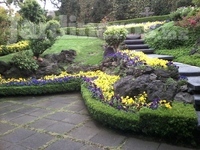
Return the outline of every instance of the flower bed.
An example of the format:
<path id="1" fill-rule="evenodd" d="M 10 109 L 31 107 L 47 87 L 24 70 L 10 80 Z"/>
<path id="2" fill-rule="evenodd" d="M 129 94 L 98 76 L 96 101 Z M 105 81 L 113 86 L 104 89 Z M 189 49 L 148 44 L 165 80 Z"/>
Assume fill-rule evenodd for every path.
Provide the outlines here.
<path id="1" fill-rule="evenodd" d="M 29 48 L 29 41 L 21 41 L 19 42 L 14 44 L 6 45 L 1 45 L 0 48 L 0 56 L 6 55 L 11 53 L 20 52 L 18 51 L 28 50 Z"/>
<path id="2" fill-rule="evenodd" d="M 157 100 L 153 102 L 148 102 L 145 91 L 134 97 L 119 97 L 113 90 L 113 84 L 121 77 L 114 75 L 109 75 L 101 71 L 90 71 L 88 72 L 81 72 L 77 74 L 70 74 L 63 72 L 59 75 L 46 76 L 41 79 L 36 79 L 32 78 L 28 79 L 8 79 L 6 80 L 0 77 L 0 96 L 15 95 L 35 95 L 53 93 L 72 91 L 80 91 L 81 89 L 82 96 L 89 111 L 92 117 L 104 124 L 121 130 L 144 134 L 158 137 L 173 143 L 180 143 L 195 146 L 198 144 L 196 130 L 197 119 L 193 105 L 175 102 L 171 103 L 164 100 Z M 155 67 L 161 67 L 167 70 L 166 61 L 161 60 L 157 61 L 153 58 L 148 58 L 143 54 L 134 52 L 124 51 L 117 55 L 119 55 L 131 61 L 136 59 L 135 65 L 144 64 L 144 62 Z"/>

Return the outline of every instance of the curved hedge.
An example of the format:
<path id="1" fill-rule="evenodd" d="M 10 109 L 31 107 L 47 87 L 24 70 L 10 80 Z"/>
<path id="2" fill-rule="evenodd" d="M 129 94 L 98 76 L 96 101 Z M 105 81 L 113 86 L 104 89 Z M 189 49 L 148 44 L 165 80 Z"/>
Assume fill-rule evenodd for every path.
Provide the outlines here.
<path id="1" fill-rule="evenodd" d="M 90 114 L 94 119 L 102 123 L 102 124 L 110 126 L 110 127 L 134 133 L 138 133 L 154 137 L 158 137 L 171 143 L 180 144 L 184 144 L 192 146 L 200 146 L 198 142 L 199 135 L 196 128 L 197 120 L 194 108 L 189 104 L 178 103 L 173 103 L 173 109 L 167 109 L 161 108 L 153 110 L 147 108 L 143 108 L 136 113 L 127 112 L 120 110 L 120 111 L 112 107 L 97 100 L 88 89 L 85 84 L 82 84 L 81 79 L 76 79 L 70 81 L 66 83 L 59 83 L 49 84 L 38 86 L 0 86 L 0 96 L 21 95 L 35 95 L 55 93 L 61 92 L 74 91 L 81 91 L 83 99 Z"/>

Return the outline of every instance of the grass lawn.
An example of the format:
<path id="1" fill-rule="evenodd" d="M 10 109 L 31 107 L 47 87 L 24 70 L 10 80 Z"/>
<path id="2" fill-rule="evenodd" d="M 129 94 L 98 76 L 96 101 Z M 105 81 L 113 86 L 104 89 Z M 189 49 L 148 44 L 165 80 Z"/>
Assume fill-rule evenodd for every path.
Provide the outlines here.
<path id="1" fill-rule="evenodd" d="M 76 62 L 86 65 L 94 65 L 100 63 L 103 58 L 103 50 L 102 45 L 105 43 L 104 40 L 97 38 L 93 37 L 77 36 L 65 35 L 57 39 L 53 46 L 45 51 L 41 56 L 45 56 L 43 55 L 48 54 L 58 53 L 62 51 L 63 50 L 67 50 L 71 49 L 76 50 L 77 54 L 75 61 Z M 2 61 L 9 62 L 16 53 L 14 53 L 4 56 L 0 56 L 0 61 Z"/>
<path id="2" fill-rule="evenodd" d="M 93 37 L 77 36 L 66 35 L 61 37 L 60 37 L 51 48 L 47 49 L 43 54 L 43 55 L 47 54 L 58 53 L 62 50 L 67 50 L 71 49 L 76 50 L 77 54 L 75 61 L 76 62 L 83 64 L 88 65 L 88 64 L 93 65 L 97 64 L 101 62 L 103 58 L 103 50 L 102 45 L 104 44 L 104 40 L 102 40 L 98 38 Z"/>

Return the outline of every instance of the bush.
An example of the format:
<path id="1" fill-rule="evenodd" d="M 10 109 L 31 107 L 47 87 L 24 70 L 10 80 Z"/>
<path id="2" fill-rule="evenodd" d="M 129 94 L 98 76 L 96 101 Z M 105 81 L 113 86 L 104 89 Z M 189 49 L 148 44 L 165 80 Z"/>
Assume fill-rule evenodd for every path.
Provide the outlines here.
<path id="1" fill-rule="evenodd" d="M 7 55 L 8 54 L 22 51 L 27 50 L 31 47 L 29 47 L 30 42 L 28 41 L 21 41 L 19 42 L 14 44 L 6 45 L 1 45 L 0 48 L 0 56 Z"/>
<path id="2" fill-rule="evenodd" d="M 108 27 L 106 31 L 103 34 L 105 40 L 109 46 L 114 46 L 112 47 L 116 50 L 114 51 L 118 51 L 118 50 L 120 43 L 124 41 L 125 40 L 128 33 L 128 32 L 124 27 L 116 26 L 110 26 L 112 27 Z"/>
<path id="3" fill-rule="evenodd" d="M 39 55 L 43 53 L 45 50 L 53 45 L 54 41 L 48 40 L 50 39 L 31 39 L 30 42 L 30 47 L 32 51 L 34 56 L 37 58 L 39 58 Z"/>
<path id="4" fill-rule="evenodd" d="M 186 17 L 194 15 L 199 11 L 199 8 L 189 6 L 187 7 L 181 7 L 179 8 L 175 11 L 170 13 L 170 16 L 171 20 L 175 21 L 182 20 L 184 16 L 185 17 Z"/>
<path id="5" fill-rule="evenodd" d="M 193 42 L 194 41 L 190 41 L 189 37 L 189 33 L 187 29 L 178 26 L 174 26 L 174 22 L 169 22 L 160 27 L 145 34 L 145 40 L 150 46 L 151 47 L 157 49 L 172 49 L 181 46 L 188 46 L 192 44 Z"/>
<path id="6" fill-rule="evenodd" d="M 169 15 L 163 15 L 161 16 L 153 16 L 147 17 L 137 18 L 125 20 L 121 20 L 117 21 L 108 22 L 108 25 L 124 25 L 134 23 L 141 23 L 148 22 L 161 21 L 165 21 L 170 19 Z"/>
<path id="7" fill-rule="evenodd" d="M 58 83 L 42 85 L 34 86 L 0 86 L 0 95 L 3 96 L 8 96 L 25 95 L 34 95 L 49 94 L 65 92 L 80 91 L 80 79 L 73 79 L 65 83 Z"/>
<path id="8" fill-rule="evenodd" d="M 63 34 L 62 31 L 60 27 L 60 23 L 56 20 L 51 20 L 46 23 L 46 27 L 45 31 L 47 35 L 47 38 L 51 40 L 55 40 L 55 37 L 60 36 L 64 35 Z"/>
<path id="9" fill-rule="evenodd" d="M 13 58 L 11 60 L 14 65 L 19 68 L 19 69 L 28 71 L 32 72 L 38 69 L 39 66 L 38 65 L 36 61 L 35 59 L 34 61 L 32 54 L 28 51 L 24 51 L 20 52 L 13 56 Z"/>

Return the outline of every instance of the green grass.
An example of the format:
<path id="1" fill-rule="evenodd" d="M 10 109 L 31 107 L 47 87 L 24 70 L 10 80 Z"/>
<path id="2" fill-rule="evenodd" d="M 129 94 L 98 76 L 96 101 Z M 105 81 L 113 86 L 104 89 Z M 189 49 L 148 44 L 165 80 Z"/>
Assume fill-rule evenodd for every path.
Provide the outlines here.
<path id="1" fill-rule="evenodd" d="M 72 49 L 76 51 L 77 53 L 77 55 L 75 59 L 75 62 L 85 65 L 93 65 L 98 64 L 102 61 L 103 57 L 103 50 L 102 45 L 104 44 L 104 40 L 98 39 L 100 38 L 81 36 L 76 36 L 66 35 L 57 39 L 53 46 L 45 51 L 41 56 L 43 56 L 46 54 L 51 54 L 55 53 L 55 54 L 60 52 L 63 50 L 67 50 Z M 0 58 L 0 62 L 1 61 L 9 62 L 16 53 L 13 53 L 5 56 L 1 56 Z"/>
<path id="2" fill-rule="evenodd" d="M 200 54 L 189 55 L 189 53 L 192 48 L 190 47 L 179 47 L 179 48 L 168 50 L 169 49 L 160 50 L 156 50 L 155 53 L 158 54 L 163 54 L 170 55 L 174 57 L 174 60 L 172 61 L 179 62 L 187 64 L 196 66 L 200 67 Z"/>
<path id="3" fill-rule="evenodd" d="M 104 41 L 98 38 L 93 37 L 79 36 L 66 35 L 61 37 L 60 37 L 51 48 L 47 49 L 43 54 L 43 55 L 47 54 L 58 53 L 63 50 L 67 50 L 72 49 L 76 51 L 77 53 L 77 55 L 74 61 L 85 65 L 93 65 L 98 64 L 102 61 L 103 57 L 103 51 L 102 46 L 104 43 Z"/>

